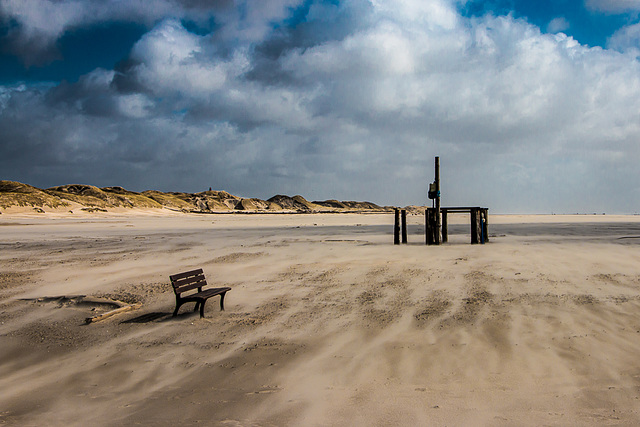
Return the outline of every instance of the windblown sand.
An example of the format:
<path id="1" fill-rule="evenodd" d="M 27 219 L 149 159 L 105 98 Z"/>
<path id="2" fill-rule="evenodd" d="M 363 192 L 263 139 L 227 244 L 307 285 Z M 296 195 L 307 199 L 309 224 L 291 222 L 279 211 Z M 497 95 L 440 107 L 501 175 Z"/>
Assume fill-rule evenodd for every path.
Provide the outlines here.
<path id="1" fill-rule="evenodd" d="M 640 216 L 490 216 L 490 244 L 470 246 L 466 216 L 451 219 L 449 244 L 438 247 L 423 245 L 423 216 L 409 216 L 409 245 L 393 246 L 392 215 L 336 214 L 315 215 L 33 214 L 1 214 L 0 220 L 0 423 L 20 425 L 240 425 L 298 425 L 640 425 Z M 212 285 L 232 286 L 225 301 L 226 311 L 220 313 L 217 297 L 207 303 L 205 320 L 192 311 L 193 304 L 184 305 L 177 317 L 171 317 L 175 302 L 168 275 L 201 267 Z M 84 319 L 112 308 L 82 301 L 80 295 L 143 303 L 141 308 L 90 325 Z"/>

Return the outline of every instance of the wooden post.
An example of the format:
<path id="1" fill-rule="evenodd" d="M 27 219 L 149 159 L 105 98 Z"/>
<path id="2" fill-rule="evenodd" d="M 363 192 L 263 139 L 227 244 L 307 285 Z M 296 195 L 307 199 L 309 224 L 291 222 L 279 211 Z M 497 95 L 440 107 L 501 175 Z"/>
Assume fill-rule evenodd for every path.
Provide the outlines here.
<path id="1" fill-rule="evenodd" d="M 483 244 L 485 243 L 485 237 L 484 216 L 484 209 L 479 209 L 478 215 L 479 217 L 479 224 L 480 228 L 479 232 L 480 236 L 480 243 Z"/>
<path id="2" fill-rule="evenodd" d="M 426 245 L 430 245 L 430 238 L 429 240 L 430 232 L 430 221 L 429 208 L 425 208 L 425 243 Z"/>
<path id="3" fill-rule="evenodd" d="M 399 245 L 400 243 L 400 212 L 398 208 L 395 208 L 395 213 L 394 218 L 395 216 L 394 231 L 394 245 Z"/>
<path id="4" fill-rule="evenodd" d="M 444 243 L 448 242 L 448 223 L 447 212 L 448 211 L 444 210 L 441 212 L 442 218 L 442 243 Z"/>
<path id="5" fill-rule="evenodd" d="M 440 233 L 441 227 L 440 210 L 441 206 L 440 201 L 440 166 L 439 157 L 435 157 L 435 187 L 436 192 L 435 207 L 435 236 L 434 234 L 435 239 L 434 244 L 439 245 L 441 241 Z"/>
<path id="6" fill-rule="evenodd" d="M 486 208 L 482 210 L 484 215 L 483 222 L 483 230 L 484 242 L 488 242 L 489 240 L 488 227 L 488 208 Z"/>
<path id="7" fill-rule="evenodd" d="M 470 213 L 470 222 L 471 240 L 471 244 L 478 244 L 479 242 L 478 229 L 478 210 L 474 208 L 471 208 Z"/>
<path id="8" fill-rule="evenodd" d="M 436 241 L 436 236 L 437 232 L 436 225 L 436 217 L 435 219 L 436 212 L 435 208 L 427 208 L 425 214 L 426 236 L 426 245 L 433 245 L 437 244 Z"/>
<path id="9" fill-rule="evenodd" d="M 402 243 L 405 244 L 407 243 L 407 214 L 406 209 L 402 209 L 401 212 L 401 227 L 402 239 Z"/>

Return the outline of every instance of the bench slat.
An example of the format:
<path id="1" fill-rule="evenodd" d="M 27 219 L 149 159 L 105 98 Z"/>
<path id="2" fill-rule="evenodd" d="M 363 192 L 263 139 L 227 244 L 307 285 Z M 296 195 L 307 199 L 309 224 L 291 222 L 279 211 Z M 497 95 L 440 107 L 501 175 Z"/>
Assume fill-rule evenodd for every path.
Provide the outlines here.
<path id="1" fill-rule="evenodd" d="M 203 277 L 201 280 L 186 284 L 187 285 L 179 285 L 181 286 L 174 285 L 174 290 L 176 294 L 181 294 L 197 288 L 207 286 L 207 282 L 206 282 Z"/>
<path id="2" fill-rule="evenodd" d="M 173 287 L 176 294 L 180 294 L 194 289 L 202 287 L 207 285 L 202 269 L 197 269 L 199 270 L 195 270 L 174 275 L 170 276 Z"/>
<path id="3" fill-rule="evenodd" d="M 199 275 L 203 275 L 204 273 L 202 269 L 200 269 L 202 268 L 194 270 L 176 274 L 169 277 L 172 282 L 175 281 L 186 278 L 187 277 Z"/>
<path id="4" fill-rule="evenodd" d="M 172 280 L 172 283 L 176 286 L 180 286 L 184 284 L 188 284 L 203 280 L 204 280 L 204 275 L 202 274 L 198 274 L 200 275 L 185 277 L 186 278 L 176 279 Z"/>
<path id="5" fill-rule="evenodd" d="M 199 282 L 206 280 L 205 279 L 204 275 L 199 275 L 195 276 L 192 276 L 177 280 L 172 280 L 172 284 L 176 287 L 180 287 L 186 285 Z"/>

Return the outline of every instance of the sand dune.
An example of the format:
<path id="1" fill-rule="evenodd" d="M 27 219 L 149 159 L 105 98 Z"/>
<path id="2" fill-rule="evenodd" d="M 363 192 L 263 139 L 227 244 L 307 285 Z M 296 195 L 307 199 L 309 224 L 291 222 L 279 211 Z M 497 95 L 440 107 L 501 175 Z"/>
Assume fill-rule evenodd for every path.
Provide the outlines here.
<path id="1" fill-rule="evenodd" d="M 392 246 L 392 216 L 383 214 L 209 216 L 187 215 L 137 215 L 112 213 L 79 218 L 71 216 L 3 215 L 0 223 L 0 422 L 12 424 L 128 425 L 132 424 L 301 425 L 637 425 L 640 421 L 640 217 L 491 216 L 491 244 L 470 246 L 465 216 L 451 218 L 450 243 L 437 248 L 423 245 L 423 216 L 410 216 L 410 245 Z M 185 306 L 177 318 L 170 317 L 175 303 L 168 275 L 201 266 L 211 283 L 231 286 L 221 313 L 215 300 L 208 303 L 204 320 Z M 68 297 L 81 294 L 143 304 L 141 308 L 86 326 L 84 318 L 110 308 Z"/>
<path id="2" fill-rule="evenodd" d="M 242 198 L 223 191 L 210 190 L 197 193 L 146 191 L 140 193 L 127 190 L 121 187 L 107 187 L 99 188 L 91 185 L 77 184 L 64 185 L 42 190 L 27 184 L 0 179 L 0 208 L 13 214 L 20 213 L 76 213 L 114 212 L 125 211 L 129 214 L 136 214 L 140 210 L 171 210 L 185 213 L 274 212 L 286 211 L 293 212 L 386 212 L 391 211 L 393 207 L 382 207 L 370 202 L 345 201 L 341 202 L 334 200 L 310 202 L 300 195 L 295 196 L 277 195 L 265 201 L 257 198 Z"/>

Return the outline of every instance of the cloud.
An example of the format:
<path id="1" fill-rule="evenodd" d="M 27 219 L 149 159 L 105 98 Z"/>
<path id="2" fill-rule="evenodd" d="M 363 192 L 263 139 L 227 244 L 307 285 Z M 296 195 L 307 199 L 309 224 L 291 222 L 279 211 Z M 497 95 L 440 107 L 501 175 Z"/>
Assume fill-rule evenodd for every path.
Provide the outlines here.
<path id="1" fill-rule="evenodd" d="M 556 17 L 549 22 L 547 26 L 547 32 L 552 33 L 556 33 L 565 31 L 570 28 L 570 23 L 563 17 Z"/>
<path id="2" fill-rule="evenodd" d="M 607 42 L 607 46 L 612 49 L 622 52 L 627 52 L 636 56 L 640 56 L 640 23 L 623 27 L 614 33 Z"/>
<path id="3" fill-rule="evenodd" d="M 115 70 L 94 70 L 75 83 L 44 87 L 3 87 L 0 93 L 0 164 L 7 175 L 34 185 L 51 185 L 76 181 L 102 185 L 122 185 L 135 190 L 156 189 L 196 191 L 211 186 L 247 196 L 269 197 L 276 193 L 303 194 L 310 198 L 368 199 L 382 204 L 424 204 L 426 183 L 433 179 L 433 156 L 441 155 L 443 192 L 447 204 L 486 205 L 493 210 L 547 212 L 638 211 L 640 173 L 634 162 L 639 157 L 640 65 L 636 59 L 610 50 L 584 47 L 564 34 L 543 34 L 539 28 L 510 16 L 462 18 L 448 2 L 377 2 L 320 3 L 296 10 L 307 15 L 290 25 L 291 2 L 278 2 L 267 20 L 257 17 L 254 31 L 237 24 L 205 34 L 190 33 L 177 18 L 162 19 L 132 47 L 130 54 Z M 279 19 L 280 25 L 264 26 L 270 19 Z"/>
<path id="4" fill-rule="evenodd" d="M 6 45 L 8 50 L 21 57 L 26 65 L 39 65 L 60 57 L 54 45 L 66 30 L 112 20 L 139 21 L 149 23 L 169 13 L 179 12 L 168 0 L 150 0 L 146 2 L 137 1 L 125 2 L 114 0 L 101 1 L 91 0 L 84 1 L 74 0 L 0 0 L 0 17 L 4 21 L 10 23 L 9 32 L 3 41 Z"/>
<path id="5" fill-rule="evenodd" d="M 220 34 L 229 38 L 253 41 L 262 37 L 269 31 L 271 22 L 281 20 L 289 14 L 291 8 L 297 6 L 302 0 L 272 0 L 261 2 L 253 2 L 248 0 L 0 0 L 0 22 L 4 21 L 9 27 L 8 33 L 3 40 L 7 50 L 20 57 L 27 66 L 45 64 L 54 59 L 60 59 L 60 55 L 56 48 L 56 43 L 65 32 L 71 29 L 88 27 L 99 23 L 114 22 L 132 22 L 144 24 L 150 27 L 165 19 L 189 20 L 208 27 L 212 18 L 221 26 Z"/>
<path id="6" fill-rule="evenodd" d="M 634 11 L 640 11 L 640 0 L 586 0 L 585 5 L 588 9 L 595 11 L 607 13 L 622 13 Z"/>
<path id="7" fill-rule="evenodd" d="M 198 58 L 203 54 L 203 37 L 190 33 L 176 20 L 167 20 L 146 35 L 134 46 L 130 56 L 131 65 L 126 70 L 130 77 L 136 80 L 140 86 L 144 86 L 149 91 L 162 95 L 168 91 L 188 97 L 196 97 L 201 94 L 205 96 L 224 85 L 227 71 L 225 67 L 226 62 L 220 61 L 202 60 Z"/>

